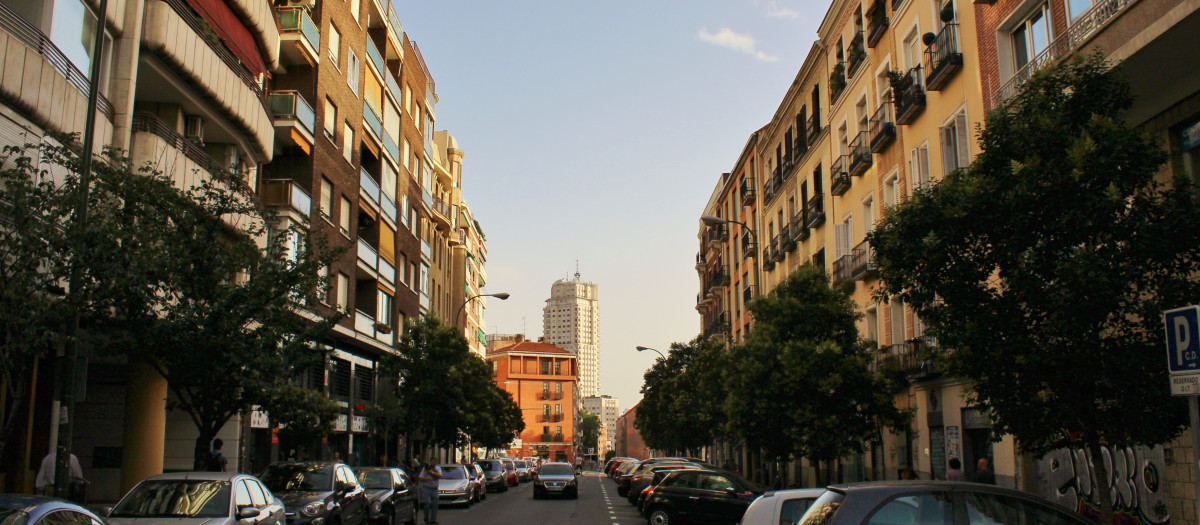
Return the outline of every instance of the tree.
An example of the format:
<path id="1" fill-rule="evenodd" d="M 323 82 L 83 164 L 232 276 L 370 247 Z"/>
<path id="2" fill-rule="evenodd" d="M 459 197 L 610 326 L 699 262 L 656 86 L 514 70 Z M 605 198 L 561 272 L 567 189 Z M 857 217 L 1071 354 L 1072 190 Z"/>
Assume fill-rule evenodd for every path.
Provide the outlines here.
<path id="1" fill-rule="evenodd" d="M 490 449 L 504 448 L 513 441 L 514 437 L 525 429 L 525 424 L 520 408 L 510 394 L 485 378 L 487 386 L 481 390 L 484 394 L 483 402 L 480 406 L 479 419 L 472 427 L 471 434 L 472 441 Z"/>
<path id="2" fill-rule="evenodd" d="M 714 339 L 698 338 L 686 343 L 673 343 L 665 359 L 658 359 L 644 375 L 643 398 L 638 408 L 634 423 L 646 444 L 656 450 L 683 452 L 700 448 L 710 443 L 720 435 L 723 418 L 721 404 L 725 397 L 723 383 L 720 379 L 723 344 Z"/>
<path id="3" fill-rule="evenodd" d="M 1129 86 L 1096 54 L 1047 67 L 1025 82 L 1013 100 L 989 113 L 980 137 L 980 153 L 971 166 L 956 172 L 886 215 L 870 237 L 887 294 L 897 294 L 914 307 L 945 351 L 941 358 L 950 373 L 972 380 L 972 402 L 991 411 L 995 435 L 1012 434 L 1022 450 L 1038 455 L 1063 447 L 1085 447 L 1092 455 L 1102 522 L 1112 521 L 1111 489 L 1100 446 L 1154 445 L 1174 438 L 1187 421 L 1183 400 L 1168 394 L 1161 311 L 1194 302 L 1200 291 L 1195 277 L 1200 269 L 1200 208 L 1194 187 L 1181 177 L 1163 184 L 1155 177 L 1166 156 L 1153 139 L 1129 127 L 1120 116 L 1132 103 Z"/>
<path id="4" fill-rule="evenodd" d="M 581 453 L 585 453 L 590 449 L 597 449 L 598 445 L 601 423 L 599 417 L 590 411 L 584 410 L 582 414 L 582 421 L 580 427 L 582 436 L 581 443 L 582 449 Z"/>
<path id="5" fill-rule="evenodd" d="M 213 437 L 232 416 L 256 403 L 273 412 L 310 416 L 328 413 L 329 402 L 288 382 L 305 366 L 323 359 L 310 345 L 323 337 L 337 318 L 306 311 L 321 283 L 318 270 L 338 254 L 309 239 L 301 228 L 272 232 L 275 217 L 261 209 L 239 175 L 218 170 L 197 186 L 180 190 L 175 182 L 147 166 L 136 169 L 113 152 L 92 165 L 92 185 L 88 194 L 89 221 L 82 233 L 66 227 L 80 195 L 79 158 L 68 148 L 44 145 L 37 151 L 39 164 L 21 157 L 3 175 L 9 183 L 3 199 L 29 210 L 4 209 L 4 220 L 20 226 L 7 245 L 18 249 L 7 261 L 27 264 L 40 259 L 30 258 L 31 234 L 43 237 L 40 283 L 26 271 L 5 285 L 4 300 L 23 300 L 33 324 L 22 332 L 6 329 L 6 341 L 24 341 L 32 355 L 62 341 L 59 336 L 48 336 L 65 313 L 81 315 L 84 341 L 95 350 L 152 366 L 165 378 L 172 397 L 169 407 L 184 410 L 196 426 L 195 465 L 202 469 Z M 79 286 L 63 301 L 54 300 L 55 287 L 67 282 L 68 262 L 79 267 Z M 288 421 L 273 413 L 275 421 L 305 426 L 304 420 Z"/>
<path id="6" fill-rule="evenodd" d="M 748 306 L 756 322 L 744 342 L 730 348 L 725 374 L 728 393 L 724 405 L 730 431 L 777 460 L 800 456 L 816 461 L 834 460 L 850 453 L 863 452 L 865 443 L 877 439 L 882 428 L 898 428 L 907 422 L 909 414 L 896 408 L 893 400 L 900 386 L 869 368 L 869 346 L 859 339 L 853 302 L 843 289 L 832 290 L 824 270 L 805 264 L 766 296 L 755 299 Z"/>

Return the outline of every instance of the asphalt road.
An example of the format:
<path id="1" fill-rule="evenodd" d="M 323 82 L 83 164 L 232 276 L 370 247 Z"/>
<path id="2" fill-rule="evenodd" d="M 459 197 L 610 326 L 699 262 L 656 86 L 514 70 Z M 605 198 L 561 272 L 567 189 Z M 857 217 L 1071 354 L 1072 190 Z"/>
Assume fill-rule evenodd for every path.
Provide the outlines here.
<path id="1" fill-rule="evenodd" d="M 489 493 L 487 499 L 468 508 L 454 507 L 440 507 L 438 513 L 439 525 L 501 524 L 508 525 L 643 525 L 647 523 L 626 500 L 616 494 L 616 486 L 610 479 L 596 472 L 586 472 L 582 478 L 578 499 L 553 498 L 534 500 L 532 483 L 524 483 L 503 493 Z M 418 524 L 423 523 L 419 517 Z"/>

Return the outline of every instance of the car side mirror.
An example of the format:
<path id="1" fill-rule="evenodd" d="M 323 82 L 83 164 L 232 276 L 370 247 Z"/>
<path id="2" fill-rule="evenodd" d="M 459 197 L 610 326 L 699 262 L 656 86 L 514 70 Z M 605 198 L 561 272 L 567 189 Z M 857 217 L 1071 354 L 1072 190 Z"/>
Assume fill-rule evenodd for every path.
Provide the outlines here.
<path id="1" fill-rule="evenodd" d="M 238 520 L 244 520 L 256 518 L 260 515 L 260 510 L 254 507 L 250 506 L 243 506 L 238 508 L 237 516 Z"/>
<path id="2" fill-rule="evenodd" d="M 354 491 L 357 487 L 356 483 L 350 482 L 341 482 L 337 489 L 341 492 L 348 493 Z"/>

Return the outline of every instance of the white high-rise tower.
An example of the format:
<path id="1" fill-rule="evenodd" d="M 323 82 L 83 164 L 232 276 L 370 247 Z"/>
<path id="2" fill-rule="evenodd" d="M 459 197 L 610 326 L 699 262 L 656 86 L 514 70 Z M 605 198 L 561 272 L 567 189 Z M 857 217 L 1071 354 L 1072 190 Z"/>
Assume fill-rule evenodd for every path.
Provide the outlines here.
<path id="1" fill-rule="evenodd" d="M 579 382 L 580 396 L 600 396 L 600 362 L 599 355 L 600 333 L 600 314 L 598 304 L 598 284 L 582 282 L 577 270 L 573 280 L 565 279 L 553 283 L 550 297 L 544 310 L 544 324 L 543 335 L 546 342 L 560 347 L 576 354 L 580 375 Z"/>

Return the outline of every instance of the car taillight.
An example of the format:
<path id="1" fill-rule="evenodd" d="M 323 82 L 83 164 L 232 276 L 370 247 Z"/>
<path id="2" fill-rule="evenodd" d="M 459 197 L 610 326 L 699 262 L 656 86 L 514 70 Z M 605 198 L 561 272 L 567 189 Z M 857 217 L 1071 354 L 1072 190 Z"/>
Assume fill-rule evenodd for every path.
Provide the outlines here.
<path id="1" fill-rule="evenodd" d="M 634 482 L 635 482 L 639 481 L 643 479 L 643 476 L 634 476 L 631 481 Z"/>
<path id="2" fill-rule="evenodd" d="M 654 487 L 648 487 L 644 492 L 647 499 L 652 495 L 654 491 Z"/>

